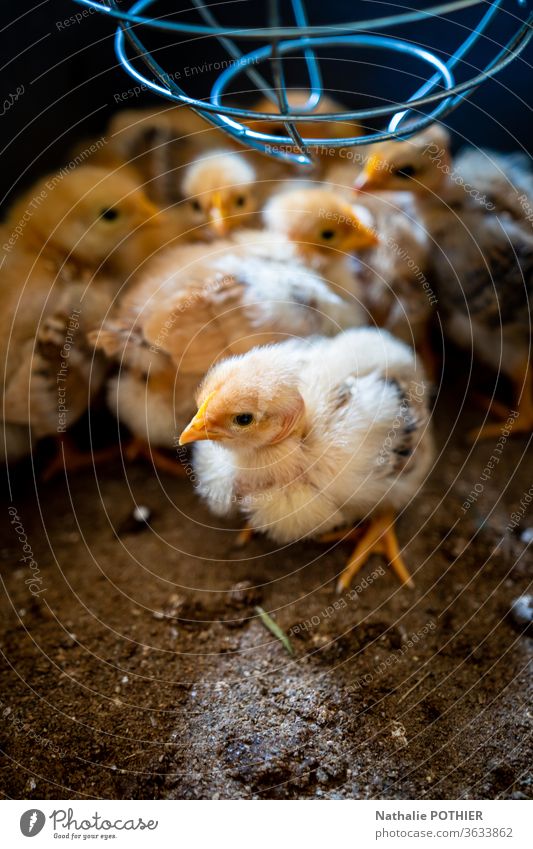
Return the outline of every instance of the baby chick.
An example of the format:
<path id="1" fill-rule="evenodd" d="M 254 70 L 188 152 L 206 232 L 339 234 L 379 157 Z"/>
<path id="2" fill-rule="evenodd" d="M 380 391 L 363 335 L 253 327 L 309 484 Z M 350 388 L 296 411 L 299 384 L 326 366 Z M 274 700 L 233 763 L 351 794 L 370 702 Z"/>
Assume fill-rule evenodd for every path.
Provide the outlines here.
<path id="1" fill-rule="evenodd" d="M 33 439 L 61 432 L 84 412 L 94 391 L 101 385 L 105 373 L 103 359 L 93 360 L 93 354 L 85 342 L 85 332 L 100 323 L 138 258 L 133 245 L 137 234 L 147 227 L 157 210 L 127 175 L 111 174 L 104 168 L 87 166 L 62 175 L 50 175 L 39 181 L 9 212 L 4 229 L 3 283 L 0 298 L 0 356 L 4 377 L 4 419 L 10 434 L 5 451 L 7 460 L 21 455 L 20 444 L 30 449 Z"/>
<path id="2" fill-rule="evenodd" d="M 267 203 L 264 213 L 265 223 L 272 231 L 286 234 L 297 246 L 302 255 L 323 273 L 331 285 L 345 297 L 350 293 L 362 303 L 378 325 L 387 327 L 394 335 L 424 351 L 431 305 L 423 286 L 429 253 L 429 238 L 417 220 L 412 202 L 404 196 L 399 203 L 390 192 L 385 199 L 365 197 L 357 206 L 349 202 L 337 188 L 324 186 L 320 188 L 297 188 L 276 194 Z"/>
<path id="3" fill-rule="evenodd" d="M 294 245 L 303 260 L 321 273 L 336 292 L 343 298 L 354 298 L 359 304 L 363 297 L 362 289 L 351 258 L 351 253 L 365 250 L 378 244 L 378 238 L 375 232 L 358 217 L 352 206 L 338 193 L 326 187 L 301 187 L 296 186 L 277 193 L 266 204 L 263 217 L 268 230 L 288 238 Z"/>
<path id="4" fill-rule="evenodd" d="M 383 552 L 402 581 L 410 584 L 410 576 L 403 561 L 394 528 L 395 516 L 409 504 L 421 487 L 432 463 L 432 453 L 426 385 L 409 348 L 384 331 L 367 328 L 346 331 L 331 339 L 293 340 L 252 350 L 242 356 L 229 358 L 211 368 L 197 394 L 198 411 L 180 437 L 180 445 L 197 442 L 193 459 L 200 492 L 215 513 L 227 516 L 238 503 L 252 528 L 264 531 L 279 545 L 315 536 L 365 520 L 368 524 L 337 586 L 344 590 L 372 552 Z"/>
<path id="5" fill-rule="evenodd" d="M 432 239 L 431 262 L 446 333 L 455 343 L 509 378 L 513 386 L 518 417 L 513 426 L 512 433 L 529 433 L 533 427 L 533 379 L 530 348 L 531 303 L 533 296 L 533 235 L 527 221 L 489 206 L 476 194 L 474 185 L 465 186 L 464 178 L 455 171 L 450 152 L 448 134 L 440 127 L 434 126 L 407 141 L 378 144 L 357 185 L 358 190 L 373 191 L 379 189 L 402 190 L 408 187 L 413 192 L 418 214 Z M 492 437 L 501 433 L 501 424 L 487 424 L 477 433 L 477 437 Z"/>
<path id="6" fill-rule="evenodd" d="M 91 163 L 105 167 L 112 171 L 128 175 L 165 213 L 159 228 L 164 224 L 168 242 L 182 241 L 209 236 L 208 229 L 201 236 L 189 204 L 184 198 L 182 190 L 184 171 L 190 163 L 220 145 L 220 134 L 188 108 L 172 106 L 168 108 L 120 110 L 110 121 L 105 134 L 106 144 L 100 146 L 91 156 Z M 73 152 L 73 156 L 88 149 L 88 142 L 82 142 Z"/>
<path id="7" fill-rule="evenodd" d="M 255 169 L 243 154 L 225 150 L 217 150 L 198 158 L 185 168 L 182 183 L 182 193 L 188 200 L 191 228 L 195 228 L 193 232 L 198 238 L 219 237 L 226 236 L 232 229 L 245 225 L 250 226 L 253 222 L 253 214 L 259 205 L 260 200 Z"/>
<path id="8" fill-rule="evenodd" d="M 177 436 L 193 411 L 194 390 L 210 366 L 221 357 L 246 351 L 255 345 L 279 340 L 291 336 L 306 336 L 316 333 L 331 335 L 343 328 L 363 323 L 358 303 L 347 302 L 334 293 L 320 275 L 302 263 L 291 243 L 270 233 L 241 230 L 232 241 L 219 240 L 207 251 L 205 245 L 186 245 L 166 252 L 156 259 L 147 274 L 126 293 L 117 311 L 91 339 L 122 366 L 121 373 L 110 383 L 109 404 L 137 438 L 134 451 L 141 451 L 140 439 L 167 448 L 175 446 Z M 154 451 L 143 450 L 152 460 Z"/>

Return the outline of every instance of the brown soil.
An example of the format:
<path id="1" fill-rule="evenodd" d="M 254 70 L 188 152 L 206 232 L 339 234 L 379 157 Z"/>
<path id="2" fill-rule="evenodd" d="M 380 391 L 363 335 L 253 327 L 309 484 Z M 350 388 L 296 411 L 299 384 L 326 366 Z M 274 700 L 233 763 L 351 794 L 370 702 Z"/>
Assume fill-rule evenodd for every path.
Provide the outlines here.
<path id="1" fill-rule="evenodd" d="M 438 444 L 446 450 L 424 492 L 399 521 L 399 534 L 416 580 L 416 590 L 402 589 L 376 556 L 360 576 L 376 573 L 375 581 L 333 612 L 335 580 L 350 549 L 302 543 L 273 554 L 265 538 L 254 539 L 245 551 L 237 549 L 229 524 L 222 530 L 195 497 L 188 481 L 156 476 L 143 463 L 88 472 L 34 487 L 31 466 L 21 467 L 12 498 L 41 572 L 43 593 L 34 597 L 25 582 L 30 574 L 5 504 L 2 555 L 4 632 L 0 721 L 3 793 L 16 798 L 458 798 L 533 798 L 531 731 L 532 684 L 526 673 L 533 643 L 509 617 L 510 604 L 530 587 L 532 558 L 518 532 L 505 531 L 510 516 L 532 485 L 531 462 L 524 437 L 508 441 L 480 496 L 466 513 L 460 507 L 480 479 L 496 441 L 481 443 L 470 453 L 464 434 L 479 416 L 474 409 L 452 428 L 457 398 L 449 396 L 437 407 Z M 256 604 L 268 610 L 291 638 L 295 653 L 292 659 L 256 616 Z M 152 509 L 150 528 L 134 534 L 128 521 L 134 501 Z M 533 503 L 521 527 L 533 526 Z"/>

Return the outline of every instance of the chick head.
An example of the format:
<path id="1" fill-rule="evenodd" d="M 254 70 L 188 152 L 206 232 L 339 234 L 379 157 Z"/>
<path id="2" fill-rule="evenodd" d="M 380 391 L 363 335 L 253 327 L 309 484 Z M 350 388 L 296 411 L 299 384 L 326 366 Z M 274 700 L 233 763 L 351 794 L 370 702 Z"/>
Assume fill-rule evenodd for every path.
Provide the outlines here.
<path id="1" fill-rule="evenodd" d="M 222 361 L 208 372 L 197 394 L 198 411 L 179 438 L 180 445 L 202 440 L 222 441 L 238 452 L 250 452 L 279 443 L 295 432 L 303 420 L 305 407 L 293 373 L 286 371 L 272 356 L 273 346 L 265 346 L 251 351 L 247 354 Z"/>
<path id="2" fill-rule="evenodd" d="M 374 145 L 363 170 L 357 179 L 354 186 L 355 190 L 371 192 L 376 190 L 407 191 L 420 194 L 437 192 L 443 185 L 451 160 L 449 146 L 449 136 L 446 130 L 437 125 L 432 125 L 427 129 L 407 140 L 399 141 L 389 141 Z"/>
<path id="3" fill-rule="evenodd" d="M 299 251 L 305 255 L 322 254 L 334 251 L 346 253 L 365 249 L 374 246 L 379 242 L 375 232 L 361 220 L 350 204 L 335 192 L 324 188 L 312 188 L 310 189 L 299 189 L 278 194 L 269 201 L 264 212 L 264 217 L 267 228 L 274 232 L 282 233 L 295 243 Z"/>
<path id="4" fill-rule="evenodd" d="M 136 182 L 126 175 L 110 172 L 106 168 L 87 165 L 77 168 L 66 174 L 49 176 L 32 189 L 32 198 L 43 198 L 33 212 L 28 226 L 42 244 L 50 245 L 59 251 L 91 265 L 99 265 L 135 230 L 149 221 L 159 210 L 150 202 Z M 10 217 L 16 218 L 25 202 L 28 209 L 28 196 L 12 212 Z"/>
<path id="5" fill-rule="evenodd" d="M 256 209 L 256 201 L 254 187 L 256 176 L 253 168 L 242 155 L 233 152 L 219 151 L 196 160 L 189 165 L 185 172 L 182 185 L 183 194 L 188 198 L 192 224 L 201 228 L 201 236 L 210 235 L 216 237 L 222 237 L 228 234 L 231 230 L 244 224 L 248 215 Z"/>

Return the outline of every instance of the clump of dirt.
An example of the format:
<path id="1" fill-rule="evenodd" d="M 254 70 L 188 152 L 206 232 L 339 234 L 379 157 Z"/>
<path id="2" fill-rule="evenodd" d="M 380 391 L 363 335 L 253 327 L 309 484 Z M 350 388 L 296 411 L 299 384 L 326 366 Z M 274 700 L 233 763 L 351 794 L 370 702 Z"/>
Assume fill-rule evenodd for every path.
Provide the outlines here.
<path id="1" fill-rule="evenodd" d="M 374 576 L 365 587 L 339 598 L 335 594 L 335 581 L 349 551 L 348 546 L 325 547 L 315 542 L 274 550 L 264 538 L 255 538 L 244 551 L 236 546 L 236 530 L 220 525 L 196 499 L 189 482 L 155 475 L 146 465 L 131 465 L 125 472 L 122 464 L 32 488 L 32 475 L 23 483 L 21 469 L 12 501 L 3 508 L 8 519 L 2 538 L 2 573 L 4 582 L 2 647 L 1 748 L 3 749 L 2 792 L 13 798 L 533 798 L 530 746 L 532 685 L 526 671 L 533 655 L 527 626 L 510 613 L 513 601 L 531 591 L 531 549 L 520 536 L 533 514 L 523 516 L 520 528 L 509 530 L 510 517 L 531 484 L 525 439 L 507 440 L 500 462 L 476 489 L 495 445 L 481 442 L 472 452 L 465 441 L 466 428 L 476 422 L 475 410 L 463 418 L 448 442 L 454 399 L 446 398 L 435 414 L 439 445 L 447 447 L 424 491 L 399 520 L 400 539 L 415 577 L 416 590 L 401 589 L 379 558 L 373 558 L 359 578 Z M 40 573 L 42 593 L 32 594 L 27 581 L 32 573 L 6 508 L 15 507 Z M 260 604 L 291 637 L 293 658 L 262 624 L 254 607 Z M 145 528 L 130 521 L 134 504 L 149 507 Z"/>

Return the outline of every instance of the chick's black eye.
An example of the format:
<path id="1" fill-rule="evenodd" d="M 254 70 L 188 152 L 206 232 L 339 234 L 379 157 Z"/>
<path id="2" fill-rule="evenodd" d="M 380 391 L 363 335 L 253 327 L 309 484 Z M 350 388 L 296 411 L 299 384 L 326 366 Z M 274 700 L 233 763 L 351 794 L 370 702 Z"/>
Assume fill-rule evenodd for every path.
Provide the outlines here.
<path id="1" fill-rule="evenodd" d="M 246 197 L 243 195 L 238 195 L 235 200 L 235 204 L 240 207 L 244 206 L 246 202 Z"/>
<path id="2" fill-rule="evenodd" d="M 250 425 L 254 420 L 253 414 L 249 413 L 244 413 L 240 414 L 234 415 L 233 422 L 240 427 L 246 427 Z"/>
<path id="3" fill-rule="evenodd" d="M 201 211 L 201 205 L 199 201 L 197 200 L 192 200 L 191 203 L 192 208 L 196 211 L 198 212 Z"/>
<path id="4" fill-rule="evenodd" d="M 333 239 L 335 235 L 335 231 L 331 229 L 328 229 L 321 231 L 320 235 L 321 239 L 328 241 L 332 240 Z"/>
<path id="5" fill-rule="evenodd" d="M 100 218 L 101 218 L 107 221 L 112 221 L 116 220 L 119 216 L 119 211 L 115 208 L 106 208 L 101 210 L 100 214 Z"/>
<path id="6" fill-rule="evenodd" d="M 416 172 L 415 166 L 407 165 L 402 168 L 398 168 L 393 171 L 394 176 L 398 176 L 398 177 L 407 179 L 413 177 Z"/>

